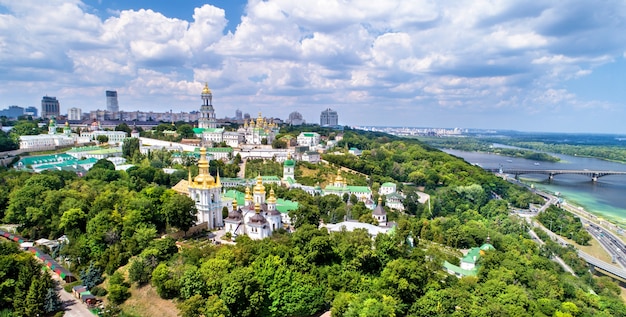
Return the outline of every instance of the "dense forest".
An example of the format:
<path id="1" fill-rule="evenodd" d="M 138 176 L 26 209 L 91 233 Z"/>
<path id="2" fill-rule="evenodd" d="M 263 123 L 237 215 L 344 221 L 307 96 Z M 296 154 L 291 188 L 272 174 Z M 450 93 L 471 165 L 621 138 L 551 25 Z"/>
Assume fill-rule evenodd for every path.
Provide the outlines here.
<path id="1" fill-rule="evenodd" d="M 138 287 L 153 287 L 160 297 L 173 300 L 183 316 L 308 316 L 328 310 L 337 316 L 626 316 L 626 307 L 619 296 L 620 289 L 607 278 L 591 277 L 580 260 L 569 249 L 550 243 L 541 248 L 527 235 L 525 223 L 509 212 L 509 205 L 527 209 L 529 203 L 542 203 L 541 198 L 461 160 L 441 152 L 416 140 L 403 139 L 383 134 L 346 129 L 338 147 L 341 153 L 323 155 L 331 165 L 298 164 L 298 169 L 322 180 L 342 165 L 368 176 L 355 175 L 353 181 L 366 183 L 375 188 L 385 181 L 397 181 L 407 194 L 406 205 L 412 205 L 405 214 L 388 210 L 390 219 L 398 224 L 390 234 L 380 234 L 373 240 L 365 230 L 329 232 L 318 224 L 342 221 L 345 217 L 373 222 L 369 210 L 351 197 L 311 196 L 302 191 L 273 186 L 277 197 L 299 201 L 299 208 L 289 213 L 296 231 L 278 231 L 270 238 L 255 242 L 244 236 L 237 237 L 235 245 L 213 245 L 201 237 L 178 241 L 162 235 L 179 230 L 187 231 L 193 222 L 194 202 L 168 189 L 187 174 L 184 170 L 172 175 L 162 173 L 160 168 L 172 163 L 165 153 L 153 153 L 149 158 L 133 152 L 138 166 L 127 171 L 116 171 L 105 161 L 99 162 L 83 178 L 67 172 L 47 172 L 39 174 L 11 171 L 0 172 L 0 217 L 7 223 L 19 224 L 18 231 L 27 238 L 56 238 L 65 233 L 71 241 L 53 254 L 83 281 L 100 282 L 96 273 L 103 273 L 106 281 L 99 285 L 116 314 L 126 316 L 124 302 Z M 489 239 L 495 249 L 480 258 L 478 276 L 458 278 L 443 271 L 443 260 L 458 265 L 461 253 L 457 250 L 479 246 Z M 0 284 L 12 293 L 0 300 L 0 308 L 17 316 L 22 308 L 13 301 L 15 292 L 25 292 L 26 275 L 19 287 L 14 283 Z M 578 278 L 566 273 L 550 258 L 555 253 L 577 265 Z M 411 193 L 417 187 L 431 194 L 431 206 L 422 206 Z M 365 150 L 360 158 L 346 153 L 351 146 Z M 562 219 L 564 228 L 576 234 L 577 227 Z M 214 176 L 219 164 L 213 163 L 211 172 Z"/>

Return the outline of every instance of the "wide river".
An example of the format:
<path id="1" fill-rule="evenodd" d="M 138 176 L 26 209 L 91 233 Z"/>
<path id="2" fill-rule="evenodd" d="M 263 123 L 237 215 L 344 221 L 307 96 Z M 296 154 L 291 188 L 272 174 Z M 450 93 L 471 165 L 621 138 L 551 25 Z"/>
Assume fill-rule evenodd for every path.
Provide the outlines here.
<path id="1" fill-rule="evenodd" d="M 626 229 L 626 175 L 610 175 L 599 178 L 598 182 L 594 182 L 588 177 L 580 175 L 557 175 L 551 180 L 545 175 L 521 175 L 520 179 L 524 182 L 533 184 L 537 188 L 552 192 L 559 192 L 564 199 L 569 203 L 581 206 L 586 210 L 617 223 L 622 227 Z M 560 162 L 541 162 L 518 158 L 513 158 L 494 154 L 478 152 L 469 152 L 456 150 L 444 149 L 447 153 L 460 157 L 473 164 L 477 164 L 485 168 L 519 169 L 538 169 L 591 170 L 626 171 L 626 164 L 612 162 L 591 158 L 586 158 L 557 154 L 551 154 L 560 158 Z"/>

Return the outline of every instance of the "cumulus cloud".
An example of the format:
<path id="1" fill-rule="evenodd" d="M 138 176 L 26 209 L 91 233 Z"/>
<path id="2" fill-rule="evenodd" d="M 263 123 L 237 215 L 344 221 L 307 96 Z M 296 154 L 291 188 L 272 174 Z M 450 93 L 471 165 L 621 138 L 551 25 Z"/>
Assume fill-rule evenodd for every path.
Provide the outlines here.
<path id="1" fill-rule="evenodd" d="M 353 118 L 367 118 L 361 109 L 374 109 L 381 104 L 387 109 L 431 111 L 436 109 L 477 114 L 510 111 L 512 118 L 544 111 L 584 110 L 592 107 L 617 108 L 601 100 L 587 100 L 567 88 L 566 81 L 592 76 L 597 67 L 626 58 L 626 3 L 616 0 L 602 2 L 554 1 L 531 3 L 524 1 L 410 1 L 328 0 L 306 1 L 278 0 L 249 0 L 234 32 L 224 32 L 228 22 L 224 9 L 209 5 L 189 9 L 192 19 L 188 21 L 146 8 L 135 10 L 109 10 L 109 17 L 101 18 L 91 13 L 80 0 L 22 1 L 0 0 L 0 77 L 4 82 L 1 94 L 16 89 L 37 93 L 36 86 L 26 82 L 47 81 L 52 90 L 70 92 L 89 97 L 96 87 L 116 88 L 138 104 L 145 95 L 157 96 L 165 104 L 155 106 L 169 109 L 172 103 L 190 101 L 189 110 L 195 110 L 198 91 L 205 80 L 214 89 L 216 104 L 223 100 L 225 109 L 259 106 L 279 116 L 286 116 L 278 110 L 287 107 L 305 107 L 304 116 L 316 117 L 320 109 L 334 105 Z M 370 119 L 389 125 L 394 119 L 371 115 Z M 412 122 L 408 116 L 399 119 Z"/>

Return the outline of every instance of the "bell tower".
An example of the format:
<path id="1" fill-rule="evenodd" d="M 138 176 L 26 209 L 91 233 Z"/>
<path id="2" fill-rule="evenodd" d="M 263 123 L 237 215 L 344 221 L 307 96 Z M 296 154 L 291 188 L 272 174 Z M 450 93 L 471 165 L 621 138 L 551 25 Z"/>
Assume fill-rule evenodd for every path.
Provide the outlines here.
<path id="1" fill-rule="evenodd" d="M 212 93 L 207 84 L 206 82 L 201 94 L 202 101 L 202 105 L 200 111 L 200 115 L 198 127 L 203 129 L 208 128 L 216 128 L 216 118 L 214 110 L 212 103 Z"/>

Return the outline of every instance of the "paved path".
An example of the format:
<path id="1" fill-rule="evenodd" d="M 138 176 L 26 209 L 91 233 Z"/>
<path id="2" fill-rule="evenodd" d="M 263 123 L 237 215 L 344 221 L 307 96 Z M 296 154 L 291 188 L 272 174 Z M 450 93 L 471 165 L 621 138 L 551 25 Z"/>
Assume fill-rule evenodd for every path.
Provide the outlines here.
<path id="1" fill-rule="evenodd" d="M 63 304 L 65 312 L 64 317 L 86 317 L 95 316 L 87 307 L 85 304 L 81 303 L 78 299 L 74 298 L 71 294 L 66 292 L 62 287 L 58 287 L 57 290 Z"/>

